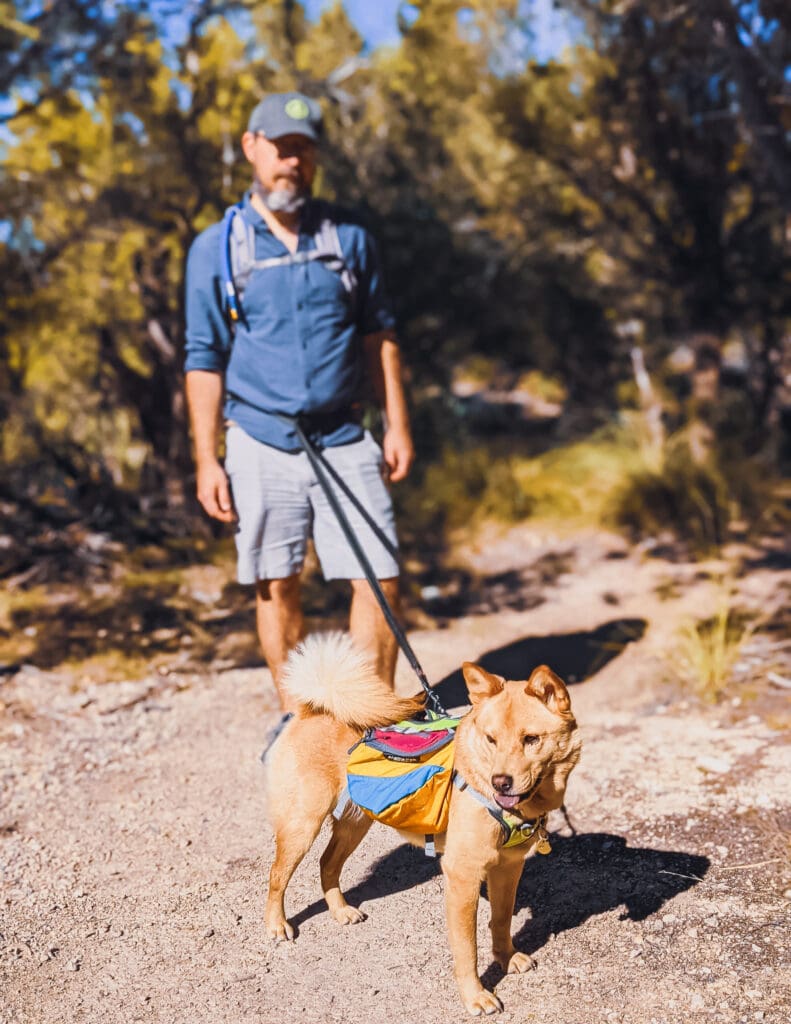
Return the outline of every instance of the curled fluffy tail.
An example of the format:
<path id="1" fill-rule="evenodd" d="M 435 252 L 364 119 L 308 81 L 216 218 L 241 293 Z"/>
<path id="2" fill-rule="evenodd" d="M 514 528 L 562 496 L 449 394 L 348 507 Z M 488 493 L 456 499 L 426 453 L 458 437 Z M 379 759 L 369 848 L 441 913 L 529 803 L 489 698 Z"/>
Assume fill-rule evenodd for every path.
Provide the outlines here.
<path id="1" fill-rule="evenodd" d="M 422 695 L 410 698 L 398 698 L 378 675 L 365 654 L 355 647 L 348 635 L 339 632 L 311 635 L 290 654 L 283 671 L 283 684 L 290 694 L 301 704 L 315 711 L 328 713 L 338 720 L 354 728 L 361 729 L 393 723 L 409 717 L 422 709 L 424 702 Z"/>

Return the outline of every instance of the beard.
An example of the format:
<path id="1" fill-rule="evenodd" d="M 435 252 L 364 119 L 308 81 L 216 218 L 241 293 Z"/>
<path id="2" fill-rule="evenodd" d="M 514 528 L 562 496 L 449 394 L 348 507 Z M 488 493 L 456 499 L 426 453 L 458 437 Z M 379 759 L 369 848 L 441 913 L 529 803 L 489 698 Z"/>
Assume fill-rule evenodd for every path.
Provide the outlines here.
<path id="1" fill-rule="evenodd" d="M 310 195 L 310 188 L 295 181 L 283 188 L 267 189 L 256 179 L 253 183 L 253 191 L 263 202 L 266 207 L 274 213 L 284 213 L 289 214 L 298 212 L 306 203 Z"/>

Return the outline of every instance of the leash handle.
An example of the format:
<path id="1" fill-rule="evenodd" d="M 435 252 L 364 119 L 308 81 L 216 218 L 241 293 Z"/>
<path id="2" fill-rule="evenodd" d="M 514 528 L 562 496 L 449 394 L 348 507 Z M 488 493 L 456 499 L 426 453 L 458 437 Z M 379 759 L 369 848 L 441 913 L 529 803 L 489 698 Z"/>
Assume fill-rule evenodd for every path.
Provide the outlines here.
<path id="1" fill-rule="evenodd" d="M 328 478 L 325 464 L 303 430 L 298 418 L 285 417 L 281 413 L 281 418 L 289 422 L 294 428 L 346 538 L 361 566 L 383 614 L 400 647 L 419 680 L 433 711 L 444 716 L 446 713 L 437 694 L 431 689 L 426 675 L 404 633 L 378 581 L 371 565 L 340 504 Z"/>

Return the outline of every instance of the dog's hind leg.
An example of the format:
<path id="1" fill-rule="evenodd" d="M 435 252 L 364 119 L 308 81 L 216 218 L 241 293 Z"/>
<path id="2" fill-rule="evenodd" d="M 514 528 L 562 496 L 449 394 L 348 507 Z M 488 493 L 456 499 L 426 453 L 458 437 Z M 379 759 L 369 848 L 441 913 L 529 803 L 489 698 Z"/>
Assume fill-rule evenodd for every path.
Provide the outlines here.
<path id="1" fill-rule="evenodd" d="M 333 818 L 331 838 L 320 860 L 320 870 L 322 889 L 331 914 L 337 922 L 344 925 L 358 923 L 365 919 L 365 914 L 347 903 L 340 888 L 340 875 L 345 862 L 361 841 L 372 824 L 372 820 L 356 809 L 347 810 L 339 820 Z"/>
<path id="2" fill-rule="evenodd" d="M 294 928 L 286 920 L 284 902 L 285 891 L 294 872 L 311 847 L 332 807 L 337 795 L 331 786 L 322 786 L 310 790 L 304 789 L 298 793 L 291 792 L 278 803 L 271 804 L 275 809 L 272 820 L 275 837 L 275 857 L 270 871 L 269 886 L 265 915 L 265 925 L 269 937 L 277 941 L 294 939 Z"/>
<path id="3" fill-rule="evenodd" d="M 491 910 L 491 924 L 493 955 L 506 973 L 523 973 L 534 967 L 535 963 L 529 955 L 516 950 L 512 942 L 511 929 L 516 892 L 524 864 L 523 857 L 503 857 L 501 861 L 487 872 L 487 889 Z"/>

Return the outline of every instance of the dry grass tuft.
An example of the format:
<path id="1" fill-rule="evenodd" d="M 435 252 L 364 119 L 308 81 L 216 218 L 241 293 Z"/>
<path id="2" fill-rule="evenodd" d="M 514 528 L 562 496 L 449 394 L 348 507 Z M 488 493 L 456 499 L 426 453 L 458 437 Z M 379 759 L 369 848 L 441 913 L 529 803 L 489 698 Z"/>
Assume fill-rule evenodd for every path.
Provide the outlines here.
<path id="1" fill-rule="evenodd" d="M 714 614 L 708 619 L 684 622 L 679 630 L 678 643 L 674 653 L 674 662 L 683 679 L 702 699 L 713 702 L 719 699 L 726 690 L 732 678 L 733 670 L 745 645 L 756 631 L 758 624 L 755 620 L 750 620 L 733 606 L 733 591 L 723 583 L 718 596 Z"/>

